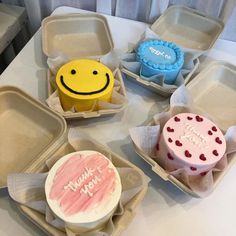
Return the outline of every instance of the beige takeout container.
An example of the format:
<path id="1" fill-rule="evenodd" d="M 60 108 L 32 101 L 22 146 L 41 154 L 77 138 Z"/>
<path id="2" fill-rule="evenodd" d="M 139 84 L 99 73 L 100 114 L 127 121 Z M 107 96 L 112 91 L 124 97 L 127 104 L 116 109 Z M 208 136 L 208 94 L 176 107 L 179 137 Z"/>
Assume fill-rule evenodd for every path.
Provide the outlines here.
<path id="1" fill-rule="evenodd" d="M 147 184 L 143 189 L 124 206 L 124 214 L 120 215 L 113 216 L 114 230 L 112 234 L 113 236 L 117 236 L 121 234 L 128 226 L 131 221 L 135 215 L 135 210 L 143 199 L 147 191 Z M 121 158 L 121 157 L 107 149 L 103 146 L 97 143 L 87 140 L 83 140 L 80 144 L 80 150 L 94 150 L 99 152 L 107 156 L 110 154 L 112 162 L 116 168 L 123 167 L 131 168 L 136 171 L 142 176 L 144 176 L 143 172 L 134 165 L 128 161 Z M 55 228 L 45 221 L 45 216 L 42 214 L 34 210 L 20 204 L 21 211 L 34 223 L 38 226 L 45 232 L 49 235 L 60 236 L 65 236 L 65 233 Z M 51 157 L 50 161 L 55 162 L 62 156 L 75 151 L 73 147 L 68 143 L 64 143 L 64 145 L 59 148 Z M 45 162 L 38 166 L 32 166 L 29 171 L 36 172 L 44 172 L 48 171 L 48 169 Z"/>
<path id="2" fill-rule="evenodd" d="M 194 107 L 203 114 L 205 114 L 214 121 L 221 130 L 225 133 L 229 127 L 236 124 L 236 66 L 233 65 L 227 62 L 219 61 L 214 61 L 202 71 L 186 86 L 193 100 Z M 201 197 L 172 175 L 171 175 L 150 157 L 141 150 L 133 143 L 135 148 L 136 153 L 140 156 L 151 166 L 152 170 L 164 180 L 169 181 L 183 191 L 194 197 Z M 220 182 L 221 182 L 224 176 L 234 164 L 236 160 L 236 153 L 232 153 L 227 155 L 227 167 L 222 171 L 213 171 L 213 191 Z M 148 125 L 153 125 L 152 123 Z"/>
<path id="3" fill-rule="evenodd" d="M 223 22 L 218 19 L 208 16 L 203 13 L 193 9 L 184 6 L 174 5 L 176 6 L 171 6 L 152 24 L 150 28 L 154 32 L 163 40 L 173 42 L 181 47 L 197 53 L 203 53 L 208 50 L 211 49 L 220 34 L 223 30 L 224 26 Z M 169 96 L 176 90 L 165 88 L 152 82 L 142 79 L 137 75 L 131 72 L 124 68 L 122 68 L 122 72 L 127 75 L 127 78 L 133 80 L 139 84 L 163 96 Z M 188 84 L 197 68 L 199 64 L 199 59 L 197 58 L 194 62 L 194 67 L 185 78 L 185 85 Z M 190 54 L 187 52 L 185 55 L 185 61 L 189 59 Z"/>
<path id="4" fill-rule="evenodd" d="M 48 172 L 46 161 L 50 160 L 51 164 L 55 162 L 62 156 L 74 151 L 73 147 L 68 143 L 67 136 L 67 128 L 65 120 L 58 114 L 54 112 L 47 107 L 18 88 L 10 86 L 0 87 L 0 150 L 0 188 L 7 187 L 7 175 L 11 173 L 19 173 L 23 172 L 30 173 Z M 135 215 L 135 210 L 142 200 L 147 190 L 148 185 L 146 184 L 141 191 L 136 194 L 124 207 L 124 214 L 114 217 L 114 223 L 115 227 L 113 235 L 120 235 L 122 231 L 126 228 Z M 88 139 L 81 139 L 79 146 L 80 150 L 94 150 L 110 156 L 113 164 L 117 167 L 128 167 L 138 172 L 144 181 L 145 176 L 141 170 L 128 161 L 123 159 L 100 144 Z M 46 222 L 44 215 L 26 206 L 18 204 L 23 213 L 34 223 L 49 235 L 66 235 L 63 232 L 55 228 Z"/>
<path id="5" fill-rule="evenodd" d="M 114 46 L 109 27 L 106 19 L 104 16 L 97 14 L 69 14 L 65 15 L 49 16 L 42 21 L 42 42 L 43 52 L 50 58 L 60 58 L 59 61 L 61 60 L 86 59 L 101 60 L 99 59 L 112 51 Z M 64 118 L 69 119 L 90 118 L 116 114 L 123 110 L 126 106 L 128 102 L 124 102 L 117 107 L 109 109 L 110 108 L 102 109 L 96 111 L 74 112 L 59 112 Z M 48 73 L 48 97 L 56 90 L 55 76 L 50 70 Z M 115 79 L 121 84 L 118 93 L 127 98 L 123 81 L 120 71 L 117 68 L 114 72 Z"/>

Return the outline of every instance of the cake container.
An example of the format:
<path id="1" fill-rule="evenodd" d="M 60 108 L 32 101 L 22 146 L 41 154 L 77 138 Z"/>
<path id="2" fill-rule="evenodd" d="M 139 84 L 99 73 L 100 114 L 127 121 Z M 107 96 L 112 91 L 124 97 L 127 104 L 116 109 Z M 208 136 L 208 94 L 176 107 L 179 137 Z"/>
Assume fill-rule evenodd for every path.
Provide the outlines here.
<path id="1" fill-rule="evenodd" d="M 209 65 L 194 78 L 192 80 L 187 86 L 188 89 L 193 99 L 194 106 L 203 114 L 207 114 L 210 119 L 225 133 L 229 127 L 236 124 L 236 103 L 235 105 L 236 97 L 236 66 L 224 61 L 215 61 Z M 193 197 L 199 198 L 200 196 L 165 170 L 156 162 L 141 150 L 133 143 L 136 153 L 148 163 L 151 167 L 153 172 L 160 176 L 163 180 L 171 182 L 173 184 L 181 190 Z M 234 164 L 236 160 L 236 153 L 232 153 L 227 155 L 227 167 L 222 171 L 213 171 L 213 181 L 214 179 L 213 191 L 223 179 L 224 176 Z M 149 123 L 150 126 L 155 124 Z"/>
<path id="2" fill-rule="evenodd" d="M 91 118 L 103 116 L 113 115 L 120 112 L 126 108 L 127 107 L 127 103 L 126 102 L 122 104 L 120 108 L 112 109 L 106 109 L 94 111 L 77 112 L 71 113 L 65 113 L 67 112 L 59 113 L 67 120 L 76 119 Z M 53 93 L 54 93 L 57 88 L 56 85 L 53 73 L 49 70 L 48 69 L 47 76 L 47 81 L 48 93 L 48 97 Z M 120 94 L 127 98 L 127 96 L 124 84 L 121 73 L 121 72 L 118 68 L 113 71 L 114 78 L 120 82 Z"/>
<path id="3" fill-rule="evenodd" d="M 113 217 L 114 227 L 115 225 L 114 231 L 112 235 L 115 236 L 121 235 L 121 234 L 128 226 L 131 221 L 135 215 L 135 210 L 143 199 L 147 191 L 147 185 L 141 191 L 124 206 L 124 214 Z M 80 150 L 94 150 L 99 152 L 105 155 L 111 154 L 112 163 L 113 163 L 115 167 L 124 167 L 131 168 L 139 172 L 141 176 L 145 177 L 144 176 L 143 172 L 138 168 L 127 160 L 123 159 L 118 155 L 112 152 L 105 147 L 99 144 L 94 142 L 90 142 L 87 140 L 82 140 L 80 144 Z M 59 230 L 47 223 L 45 219 L 45 215 L 42 214 L 30 208 L 23 205 L 18 205 L 22 213 L 41 229 L 48 235 L 61 236 L 66 236 L 66 233 Z M 66 141 L 60 148 L 56 150 L 56 152 L 51 155 L 50 160 L 55 162 L 62 156 L 75 151 L 73 147 Z M 31 165 L 27 171 L 34 172 L 47 172 L 48 170 L 44 160 L 38 165 Z"/>
<path id="4" fill-rule="evenodd" d="M 113 50 L 114 44 L 106 18 L 104 16 L 97 14 L 68 14 L 62 15 L 49 16 L 42 21 L 42 46 L 44 54 L 48 57 L 53 58 L 61 57 L 67 61 L 75 59 L 90 59 L 99 61 L 101 57 L 107 54 Z M 76 112 L 72 114 L 64 113 L 61 114 L 64 118 L 69 119 L 90 118 L 97 117 L 119 113 L 121 111 L 128 105 L 124 103 L 121 108 L 101 110 L 89 112 Z M 115 76 L 119 81 L 121 85 L 120 93 L 126 97 L 125 89 L 121 73 L 116 68 Z M 50 80 L 52 73 L 48 70 L 48 97 L 56 90 L 56 85 L 51 83 Z"/>
<path id="5" fill-rule="evenodd" d="M 0 157 L 0 188 L 5 188 L 7 185 L 6 178 L 9 173 L 39 173 L 48 171 L 45 161 L 49 159 L 56 162 L 60 157 L 75 151 L 67 140 L 67 126 L 64 118 L 47 107 L 18 88 L 11 86 L 4 86 L 0 88 L 0 146 L 1 150 Z M 124 215 L 114 216 L 114 223 L 115 227 L 113 235 L 120 235 L 123 230 L 125 230 L 135 215 L 135 210 L 141 202 L 147 191 L 148 184 L 133 198 L 124 206 Z M 141 170 L 131 163 L 98 143 L 94 143 L 87 139 L 80 142 L 80 149 L 88 149 L 97 151 L 106 155 L 111 154 L 113 164 L 117 167 L 128 167 L 137 171 L 144 178 L 146 177 Z M 23 205 L 16 203 L 24 215 L 45 232 L 49 235 L 65 236 L 66 234 L 50 225 L 46 222 L 44 215 Z"/>
<path id="6" fill-rule="evenodd" d="M 161 39 L 167 41 L 172 42 L 181 47 L 188 49 L 194 53 L 199 53 L 204 54 L 208 50 L 212 48 L 215 42 L 224 28 L 224 24 L 221 20 L 205 15 L 205 14 L 194 9 L 178 5 L 174 5 L 176 6 L 171 6 L 150 26 L 151 30 L 157 34 Z M 152 82 L 150 82 L 140 78 L 141 77 L 131 72 L 124 68 L 122 68 L 122 72 L 127 75 L 127 79 L 131 79 L 136 82 L 142 86 L 155 92 L 161 95 L 166 97 L 171 95 L 176 89 L 171 89 L 165 88 Z M 192 70 L 185 79 L 185 85 L 193 78 L 192 76 L 196 70 L 199 64 L 198 57 L 194 62 L 194 66 Z M 191 55 L 187 52 L 185 55 L 185 60 L 187 60 Z"/>

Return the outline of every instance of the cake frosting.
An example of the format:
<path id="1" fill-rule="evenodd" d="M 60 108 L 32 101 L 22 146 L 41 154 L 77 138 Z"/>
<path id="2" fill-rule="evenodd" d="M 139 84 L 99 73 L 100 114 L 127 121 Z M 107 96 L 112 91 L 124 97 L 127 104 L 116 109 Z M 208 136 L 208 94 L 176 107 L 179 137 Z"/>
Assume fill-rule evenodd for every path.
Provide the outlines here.
<path id="1" fill-rule="evenodd" d="M 168 84 L 172 84 L 174 83 L 179 72 L 183 65 L 184 61 L 184 54 L 182 50 L 173 43 L 161 40 L 148 40 L 141 43 L 140 44 L 137 49 L 136 58 L 141 64 L 141 74 L 147 77 L 151 77 L 151 76 L 160 74 L 165 76 L 164 82 Z"/>
<path id="2" fill-rule="evenodd" d="M 69 110 L 73 108 L 77 111 L 96 110 L 100 108 L 96 105 L 98 100 L 110 102 L 113 88 L 114 84 L 114 78 L 112 72 L 108 67 L 103 64 L 99 62 L 94 60 L 81 59 L 79 60 L 73 60 L 63 65 L 58 71 L 56 77 L 56 82 L 58 89 L 60 101 L 64 110 Z"/>
<path id="3" fill-rule="evenodd" d="M 100 226 L 105 223 L 114 211 L 120 199 L 121 193 L 121 183 L 119 175 L 116 169 L 109 159 L 102 154 L 95 151 L 79 151 L 67 155 L 58 160 L 49 172 L 45 184 L 45 189 L 47 202 L 50 208 L 55 215 L 64 221 L 73 229 L 77 231 L 86 231 Z"/>
<path id="4" fill-rule="evenodd" d="M 204 174 L 213 168 L 220 159 L 224 156 L 226 149 L 226 142 L 224 136 L 219 128 L 210 120 L 203 116 L 191 113 L 181 113 L 168 120 L 162 130 L 157 148 L 158 163 L 168 171 L 173 171 L 177 169 L 184 168 L 189 175 L 193 175 Z"/>

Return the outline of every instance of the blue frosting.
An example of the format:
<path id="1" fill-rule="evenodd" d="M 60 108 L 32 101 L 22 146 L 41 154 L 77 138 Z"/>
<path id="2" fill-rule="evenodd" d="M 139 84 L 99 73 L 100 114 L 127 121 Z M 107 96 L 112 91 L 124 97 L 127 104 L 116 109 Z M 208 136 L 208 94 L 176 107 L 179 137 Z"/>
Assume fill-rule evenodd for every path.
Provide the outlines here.
<path id="1" fill-rule="evenodd" d="M 141 43 L 138 48 L 136 55 L 137 61 L 141 62 L 142 70 L 145 76 L 152 76 L 159 73 L 164 73 L 165 77 L 165 82 L 170 84 L 174 82 L 176 78 L 178 73 L 183 65 L 184 61 L 184 54 L 182 50 L 173 43 L 160 40 L 149 40 Z"/>
<path id="2" fill-rule="evenodd" d="M 154 66 L 156 64 L 173 64 L 176 60 L 176 54 L 174 50 L 174 49 L 161 45 L 152 45 L 148 47 L 144 51 L 143 56 L 149 61 L 153 62 Z"/>

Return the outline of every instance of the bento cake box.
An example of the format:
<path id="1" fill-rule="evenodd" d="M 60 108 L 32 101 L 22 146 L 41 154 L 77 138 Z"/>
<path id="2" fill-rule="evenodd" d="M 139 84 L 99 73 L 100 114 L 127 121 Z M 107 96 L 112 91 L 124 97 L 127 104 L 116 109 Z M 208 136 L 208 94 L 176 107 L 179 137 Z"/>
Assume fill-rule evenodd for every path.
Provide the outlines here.
<path id="1" fill-rule="evenodd" d="M 0 188 L 5 188 L 7 185 L 7 175 L 11 173 L 32 173 L 47 172 L 46 160 L 50 158 L 50 162 L 58 160 L 61 157 L 74 151 L 73 147 L 68 143 L 67 136 L 67 126 L 64 118 L 46 106 L 18 88 L 11 86 L 2 86 L 0 90 L 0 146 L 1 150 L 0 155 Z M 114 235 L 119 235 L 128 225 L 135 215 L 135 210 L 146 194 L 148 185 L 146 184 L 124 207 L 124 214 L 115 217 L 114 223 L 115 225 Z M 112 152 L 100 144 L 87 139 L 82 139 L 79 145 L 81 150 L 89 149 L 98 151 L 106 155 L 111 155 L 112 162 L 117 167 L 128 167 L 138 172 L 144 180 L 145 176 L 141 170 L 131 163 L 118 155 Z M 62 231 L 58 230 L 46 222 L 44 215 L 24 205 L 17 204 L 24 214 L 26 216 L 41 229 L 49 235 L 66 235 Z"/>
<path id="2" fill-rule="evenodd" d="M 63 59 L 71 60 L 76 59 L 91 59 L 99 61 L 100 58 L 112 51 L 114 46 L 113 41 L 107 21 L 104 16 L 97 14 L 80 14 L 72 14 L 49 16 L 42 21 L 42 41 L 43 53 L 50 58 L 56 58 L 62 56 Z M 109 108 L 96 111 L 76 112 L 59 112 L 66 119 L 91 118 L 115 114 L 120 112 L 127 107 L 127 102 L 122 102 L 118 108 L 110 109 Z M 116 79 L 120 84 L 120 88 L 117 92 L 127 99 L 127 98 L 121 73 L 115 69 L 113 73 Z M 57 89 L 53 80 L 54 74 L 49 69 L 48 76 L 48 97 Z"/>
<path id="3" fill-rule="evenodd" d="M 121 234 L 128 226 L 131 221 L 135 215 L 135 210 L 143 199 L 147 191 L 147 185 L 142 188 L 142 190 L 133 197 L 124 207 L 124 215 L 117 215 L 113 217 L 113 220 L 115 228 L 112 234 L 114 236 L 122 235 Z M 142 176 L 144 176 L 143 172 L 138 168 L 134 165 L 128 161 L 123 159 L 118 155 L 112 152 L 99 144 L 95 142 L 88 142 L 88 140 L 85 140 L 80 143 L 81 150 L 86 150 L 91 149 L 99 152 L 105 155 L 111 154 L 111 159 L 115 167 L 124 167 L 131 168 L 136 171 Z M 20 209 L 23 213 L 27 217 L 34 223 L 38 226 L 46 233 L 49 235 L 61 236 L 65 236 L 67 234 L 59 230 L 49 224 L 45 220 L 45 216 L 42 214 L 34 210 L 20 204 Z M 51 157 L 51 161 L 57 160 L 62 156 L 75 151 L 72 146 L 68 143 L 64 143 Z M 36 168 L 32 168 L 31 171 L 36 172 L 43 172 L 48 171 L 47 167 L 45 163 L 41 163 L 41 166 L 37 166 Z"/>
<path id="4" fill-rule="evenodd" d="M 232 101 L 236 101 L 236 66 L 224 61 L 215 61 L 210 64 L 202 71 L 186 86 L 192 97 L 194 106 L 203 114 L 207 114 L 217 125 L 224 133 L 231 126 L 236 124 L 236 104 Z M 151 166 L 152 170 L 164 180 L 169 181 L 184 192 L 194 197 L 200 198 L 200 196 L 172 175 L 171 175 L 166 171 L 156 162 L 141 150 L 133 143 L 136 153 L 146 161 Z M 214 179 L 213 191 L 223 179 L 224 176 L 235 163 L 236 161 L 236 153 L 232 153 L 227 156 L 228 166 L 222 171 L 217 171 L 213 172 L 213 181 Z M 150 126 L 155 124 L 149 123 Z"/>
<path id="5" fill-rule="evenodd" d="M 152 24 L 150 28 L 154 32 L 163 40 L 175 43 L 176 44 L 183 48 L 187 48 L 194 51 L 202 51 L 204 52 L 212 48 L 212 47 L 222 31 L 224 27 L 223 22 L 218 19 L 208 16 L 203 13 L 193 9 L 187 7 L 175 5 L 176 6 L 171 6 Z M 132 79 L 141 85 L 163 96 L 170 96 L 176 89 L 172 89 L 164 88 L 152 82 L 146 81 L 142 79 L 137 75 L 131 72 L 124 68 L 122 68 L 122 72 L 127 75 L 127 79 Z M 199 64 L 199 60 L 197 57 L 194 61 L 194 66 L 187 76 L 185 78 L 185 84 L 189 83 L 193 77 L 193 75 L 197 68 Z M 185 60 L 189 57 L 188 53 L 185 53 Z"/>

